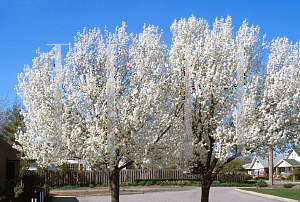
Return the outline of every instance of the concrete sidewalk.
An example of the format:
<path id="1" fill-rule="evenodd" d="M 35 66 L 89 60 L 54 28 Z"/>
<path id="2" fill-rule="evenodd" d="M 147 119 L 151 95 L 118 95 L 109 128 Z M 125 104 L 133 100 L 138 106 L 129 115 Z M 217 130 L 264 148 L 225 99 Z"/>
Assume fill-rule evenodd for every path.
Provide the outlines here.
<path id="1" fill-rule="evenodd" d="M 141 201 L 146 202 L 157 202 L 161 201 L 170 202 L 200 202 L 201 188 L 199 187 L 189 187 L 187 188 L 181 188 L 175 189 L 156 192 L 149 191 L 144 192 L 144 194 L 120 195 L 120 202 L 137 202 Z M 244 193 L 233 191 L 238 187 L 212 187 L 210 190 L 210 202 L 242 202 L 240 201 L 248 202 L 273 202 L 278 200 L 274 200 L 251 195 Z M 81 197 L 77 197 L 78 202 L 110 202 L 111 200 L 110 196 L 83 196 Z M 53 202 L 60 202 L 61 200 L 54 199 Z M 67 202 L 75 202 L 70 200 L 71 201 L 64 200 Z"/>

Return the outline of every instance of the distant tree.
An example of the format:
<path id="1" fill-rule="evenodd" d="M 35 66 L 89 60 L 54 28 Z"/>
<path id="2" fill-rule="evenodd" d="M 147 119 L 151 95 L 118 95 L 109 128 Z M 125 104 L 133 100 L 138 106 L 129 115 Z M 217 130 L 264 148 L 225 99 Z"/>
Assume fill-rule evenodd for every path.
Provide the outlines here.
<path id="1" fill-rule="evenodd" d="M 23 117 L 20 113 L 21 109 L 21 104 L 20 104 L 18 99 L 16 95 L 13 106 L 14 107 L 7 109 L 6 113 L 7 119 L 6 123 L 3 124 L 0 130 L 1 135 L 3 139 L 7 141 L 9 144 L 13 145 L 15 141 L 15 137 L 14 135 L 20 128 L 24 133 L 25 129 L 25 126 L 23 122 Z"/>
<path id="2" fill-rule="evenodd" d="M 238 174 L 242 173 L 242 172 L 244 169 L 242 164 L 239 160 L 235 159 L 233 160 L 229 163 L 224 166 L 224 167 L 220 172 L 220 173 L 229 174 Z"/>
<path id="3" fill-rule="evenodd" d="M 2 95 L 2 98 L 0 100 L 0 130 L 1 130 L 3 125 L 7 124 L 8 118 L 7 119 L 8 115 L 7 108 L 5 111 L 5 106 L 6 108 L 8 104 L 9 106 L 9 100 L 7 99 L 8 95 L 8 93 L 5 99 L 4 99 Z M 0 131 L 0 138 L 1 138 L 7 141 L 7 138 L 5 136 L 4 137 Z"/>
<path id="4" fill-rule="evenodd" d="M 61 177 L 65 177 L 66 175 L 70 170 L 70 163 L 66 162 L 65 162 L 61 165 L 56 167 L 59 172 L 61 176 Z"/>

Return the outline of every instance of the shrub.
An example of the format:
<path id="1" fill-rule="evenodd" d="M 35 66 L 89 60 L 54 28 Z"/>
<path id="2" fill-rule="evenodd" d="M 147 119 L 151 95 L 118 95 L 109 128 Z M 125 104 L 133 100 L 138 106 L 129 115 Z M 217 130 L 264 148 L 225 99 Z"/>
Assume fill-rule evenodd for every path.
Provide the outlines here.
<path id="1" fill-rule="evenodd" d="M 186 178 L 175 179 L 171 178 L 165 178 L 161 179 L 135 179 L 134 181 L 138 183 L 139 185 L 139 182 L 144 181 L 150 181 L 152 185 L 159 184 L 156 182 L 161 182 L 166 181 L 170 182 L 181 181 L 191 181 L 189 182 L 196 181 L 200 181 L 200 179 L 198 178 L 194 178 L 190 179 Z"/>
<path id="2" fill-rule="evenodd" d="M 255 177 L 255 179 L 256 181 L 260 179 L 263 179 L 264 181 L 265 177 Z"/>
<path id="3" fill-rule="evenodd" d="M 151 182 L 146 182 L 145 186 L 150 186 L 151 184 Z"/>
<path id="4" fill-rule="evenodd" d="M 246 182 L 248 180 L 253 180 L 253 177 L 251 175 L 247 174 L 245 174 L 245 178 Z"/>
<path id="5" fill-rule="evenodd" d="M 282 180 L 283 180 L 287 179 L 284 177 L 279 178 Z"/>
<path id="6" fill-rule="evenodd" d="M 13 180 L 12 181 L 8 181 L 5 185 L 0 185 L 0 201 L 10 201 L 14 200 L 15 193 L 14 192 L 14 188 L 15 184 Z"/>
<path id="7" fill-rule="evenodd" d="M 24 186 L 17 185 L 14 189 L 15 197 L 16 198 L 18 198 L 23 191 L 24 187 Z"/>
<path id="8" fill-rule="evenodd" d="M 289 175 L 287 178 L 287 180 L 292 180 L 293 179 L 293 175 Z"/>
<path id="9" fill-rule="evenodd" d="M 139 184 L 141 186 L 145 186 L 146 182 L 144 181 L 140 181 Z"/>
<path id="10" fill-rule="evenodd" d="M 20 195 L 20 199 L 21 198 L 25 201 L 30 201 L 32 197 L 33 198 L 38 198 L 38 192 L 41 188 L 42 187 L 38 185 L 40 180 L 40 176 L 33 173 L 27 173 L 23 176 L 22 180 L 24 185 L 23 191 Z"/>
<path id="11" fill-rule="evenodd" d="M 136 182 L 132 182 L 131 185 L 132 186 L 137 186 L 137 183 Z"/>
<path id="12" fill-rule="evenodd" d="M 257 186 L 260 187 L 267 187 L 267 183 L 262 179 L 259 179 L 257 182 Z"/>
<path id="13" fill-rule="evenodd" d="M 90 184 L 89 186 L 90 188 L 94 188 L 96 186 L 94 184 Z"/>
<path id="14" fill-rule="evenodd" d="M 136 182 L 130 183 L 132 182 L 122 182 L 124 183 L 120 184 L 120 187 L 131 186 L 137 186 L 137 183 Z M 146 186 L 148 186 L 147 184 Z"/>
<path id="15" fill-rule="evenodd" d="M 300 173 L 298 172 L 295 176 L 295 180 L 300 180 Z"/>
<path id="16" fill-rule="evenodd" d="M 289 183 L 288 184 L 284 184 L 283 187 L 286 188 L 292 188 L 293 186 L 293 184 Z"/>
<path id="17" fill-rule="evenodd" d="M 49 187 L 49 189 L 66 189 L 77 188 L 81 187 L 78 185 L 62 185 L 64 186 L 59 186 Z"/>

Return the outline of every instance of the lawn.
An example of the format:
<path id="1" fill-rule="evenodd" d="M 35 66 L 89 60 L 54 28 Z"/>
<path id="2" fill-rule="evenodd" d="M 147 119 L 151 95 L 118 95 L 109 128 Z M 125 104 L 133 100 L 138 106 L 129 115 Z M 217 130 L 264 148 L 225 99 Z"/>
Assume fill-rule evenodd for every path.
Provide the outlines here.
<path id="1" fill-rule="evenodd" d="M 244 190 L 248 191 L 252 191 L 260 193 L 272 195 L 282 197 L 291 199 L 300 200 L 300 189 L 296 189 L 280 188 L 263 189 L 249 188 L 241 188 Z"/>
<path id="2" fill-rule="evenodd" d="M 166 180 L 168 181 L 158 181 L 155 185 L 166 186 L 182 186 L 180 187 L 187 186 L 196 186 L 200 187 L 201 185 L 201 183 L 197 181 L 189 181 L 185 180 L 181 181 L 170 181 Z M 240 182 L 242 183 L 236 182 L 225 182 L 221 183 L 217 181 L 214 181 L 211 186 L 214 187 L 256 187 L 256 182 Z M 150 186 L 154 185 L 149 181 L 142 181 L 138 183 L 135 182 L 131 183 L 129 182 L 120 184 L 120 187 L 133 186 Z M 50 189 L 70 189 L 82 187 L 78 185 L 77 186 L 69 185 L 65 185 L 63 186 L 58 186 L 50 187 Z M 107 184 L 103 184 L 99 185 L 89 184 L 91 185 L 85 185 L 85 187 L 88 187 L 93 188 L 97 186 L 105 187 L 109 187 L 108 186 Z"/>
<path id="3" fill-rule="evenodd" d="M 293 182 L 293 180 L 288 180 L 284 179 L 286 180 L 281 180 L 281 182 Z M 280 181 L 280 179 L 274 179 L 274 181 Z M 295 180 L 295 182 L 300 182 L 300 180 Z"/>

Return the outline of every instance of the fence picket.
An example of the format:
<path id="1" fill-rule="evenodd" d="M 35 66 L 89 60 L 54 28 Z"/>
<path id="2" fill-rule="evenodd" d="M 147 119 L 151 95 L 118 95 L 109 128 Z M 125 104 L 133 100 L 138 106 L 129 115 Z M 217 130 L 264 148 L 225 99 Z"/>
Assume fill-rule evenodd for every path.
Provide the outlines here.
<path id="1" fill-rule="evenodd" d="M 51 170 L 52 171 L 47 171 L 41 176 L 40 185 L 47 184 L 51 186 L 60 186 L 65 184 L 72 185 L 102 184 L 108 184 L 108 178 L 104 170 L 82 171 L 78 172 L 72 170 L 68 172 L 63 176 L 59 174 L 59 171 L 55 171 Z M 144 169 L 129 169 L 125 170 L 121 170 L 119 180 L 120 184 L 126 182 L 134 182 L 135 179 L 156 179 L 171 178 L 173 179 L 186 178 L 190 179 L 195 178 L 200 178 L 200 174 L 189 174 L 183 173 L 183 170 L 175 169 L 150 169 L 152 170 Z M 230 180 L 236 182 L 241 182 L 245 180 L 245 174 L 234 175 L 222 174 L 218 174 L 216 181 L 222 182 Z M 27 171 L 27 173 L 33 173 L 34 175 L 38 175 L 37 171 Z"/>

